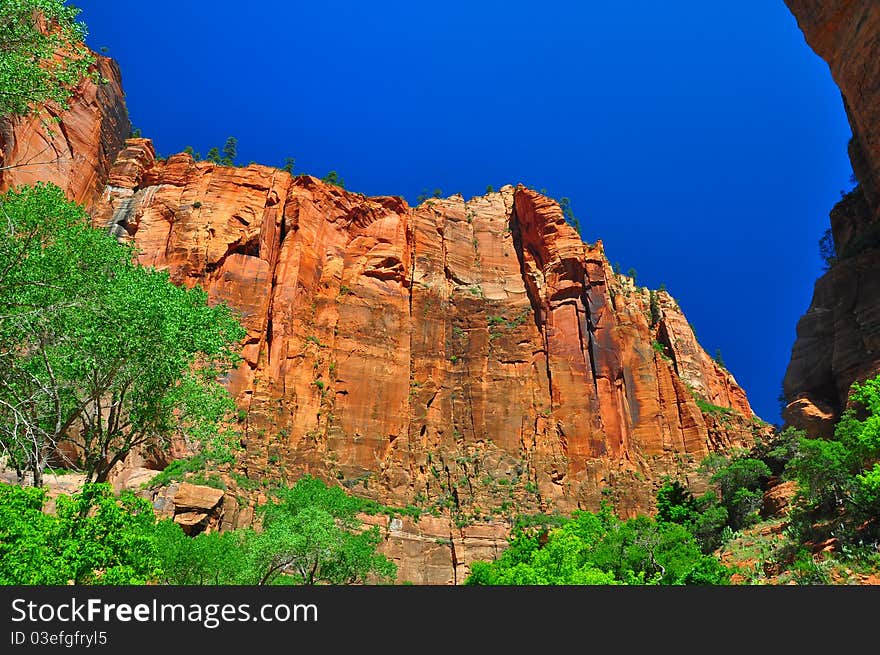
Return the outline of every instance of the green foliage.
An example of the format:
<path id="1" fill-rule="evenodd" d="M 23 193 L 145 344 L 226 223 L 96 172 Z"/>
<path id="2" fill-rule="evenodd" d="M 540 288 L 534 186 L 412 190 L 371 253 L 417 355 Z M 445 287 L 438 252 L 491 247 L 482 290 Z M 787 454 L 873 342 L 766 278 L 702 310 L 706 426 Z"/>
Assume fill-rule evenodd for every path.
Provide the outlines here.
<path id="1" fill-rule="evenodd" d="M 706 414 L 725 415 L 729 415 L 733 413 L 733 409 L 715 405 L 704 400 L 698 396 L 694 395 L 695 402 L 702 413 Z"/>
<path id="2" fill-rule="evenodd" d="M 295 158 L 288 157 L 284 159 L 284 164 L 281 169 L 283 170 L 292 175 L 293 175 L 295 164 Z"/>
<path id="3" fill-rule="evenodd" d="M 94 57 L 83 43 L 86 33 L 86 25 L 76 20 L 81 10 L 67 5 L 63 0 L 0 0 L 0 97 L 0 115 L 31 113 L 44 103 L 56 103 L 64 109 L 72 92 L 94 62 Z M 41 22 L 49 29 L 41 29 Z"/>
<path id="4" fill-rule="evenodd" d="M 676 523 L 685 525 L 692 522 L 698 512 L 696 500 L 688 489 L 677 480 L 673 481 L 666 480 L 656 494 L 657 512 L 656 520 Z"/>
<path id="5" fill-rule="evenodd" d="M 188 145 L 184 149 L 184 153 L 188 154 L 192 157 L 194 161 L 201 161 L 201 154 L 194 151 L 193 147 Z"/>
<path id="6" fill-rule="evenodd" d="M 0 230 L 0 414 L 0 445 L 21 478 L 26 469 L 34 474 L 35 486 L 40 486 L 42 469 L 60 442 L 71 441 L 81 455 L 72 465 L 86 472 L 87 480 L 103 481 L 110 469 L 136 446 L 160 446 L 175 435 L 220 451 L 228 450 L 229 438 L 217 430 L 218 423 L 232 407 L 230 397 L 218 380 L 237 359 L 236 345 L 245 333 L 226 306 L 208 307 L 206 293 L 199 288 L 185 289 L 171 284 L 167 273 L 141 267 L 133 261 L 133 250 L 102 231 L 91 228 L 85 210 L 66 199 L 62 190 L 49 184 L 15 189 L 0 196 L 0 211 L 5 219 Z"/>
<path id="7" fill-rule="evenodd" d="M 325 182 L 339 187 L 343 189 L 345 188 L 344 180 L 341 178 L 335 170 L 330 170 L 325 176 L 320 179 Z"/>
<path id="8" fill-rule="evenodd" d="M 487 185 L 486 190 L 486 194 L 490 194 L 495 192 L 493 185 Z"/>
<path id="9" fill-rule="evenodd" d="M 823 234 L 819 241 L 819 250 L 825 272 L 827 271 L 837 263 L 838 259 L 836 247 L 834 240 L 833 233 L 830 226 Z"/>
<path id="10" fill-rule="evenodd" d="M 174 461 L 167 465 L 165 469 L 150 480 L 149 486 L 154 487 L 166 486 L 175 481 L 180 481 L 186 478 L 187 473 L 193 473 L 205 471 L 208 462 L 207 457 L 204 453 L 200 453 L 191 457 Z"/>
<path id="11" fill-rule="evenodd" d="M 221 158 L 220 151 L 218 147 L 212 147 L 208 152 L 205 160 L 220 165 L 221 163 Z"/>
<path id="12" fill-rule="evenodd" d="M 254 583 L 267 584 L 273 582 L 283 571 L 287 571 L 297 583 L 310 585 L 319 583 L 340 584 L 366 583 L 371 577 L 390 581 L 396 577 L 396 566 L 385 557 L 374 552 L 381 539 L 377 527 L 363 530 L 357 515 L 361 501 L 348 495 L 339 487 L 328 487 L 320 480 L 308 476 L 301 478 L 293 487 L 277 490 L 275 500 L 263 507 L 263 531 L 250 548 Z"/>
<path id="13" fill-rule="evenodd" d="M 575 215 L 571 206 L 571 200 L 567 197 L 562 197 L 559 201 L 559 205 L 562 210 L 565 221 L 577 231 L 578 235 L 580 235 L 581 229 L 579 222 Z"/>
<path id="14" fill-rule="evenodd" d="M 237 155 L 237 138 L 231 136 L 227 138 L 222 149 L 222 157 L 220 161 L 221 165 L 226 166 L 234 166 Z"/>
<path id="15" fill-rule="evenodd" d="M 116 497 L 108 484 L 86 484 L 78 494 L 57 497 L 55 515 L 45 514 L 42 510 L 47 496 L 45 490 L 0 484 L 0 584 L 48 585 L 85 584 L 128 585 L 145 583 L 156 578 L 160 572 L 160 561 L 153 535 L 155 519 L 151 505 L 146 500 L 137 498 L 129 492 Z"/>
<path id="16" fill-rule="evenodd" d="M 789 462 L 797 455 L 800 439 L 804 437 L 804 433 L 790 426 L 783 431 L 775 431 L 767 441 L 757 437 L 751 451 L 752 456 L 764 462 L 770 470 L 772 475 L 785 477 L 788 473 L 786 469 Z"/>
<path id="17" fill-rule="evenodd" d="M 749 457 L 738 457 L 732 459 L 728 464 L 718 469 L 710 478 L 710 482 L 718 485 L 721 492 L 721 502 L 728 514 L 728 523 L 734 531 L 751 525 L 757 522 L 763 496 L 762 487 L 772 473 L 763 461 Z"/>
<path id="18" fill-rule="evenodd" d="M 797 479 L 799 488 L 792 516 L 792 528 L 800 540 L 805 541 L 831 535 L 844 544 L 860 545 L 880 543 L 880 411 L 880 375 L 861 383 L 853 384 L 850 391 L 851 408 L 845 411 L 836 427 L 833 440 L 800 438 L 796 454 L 789 463 L 787 471 Z M 823 527 L 828 534 L 820 534 Z"/>
<path id="19" fill-rule="evenodd" d="M 729 572 L 714 558 L 702 554 L 693 536 L 681 525 L 651 519 L 643 516 L 624 521 L 614 516 L 606 506 L 597 513 L 578 511 L 556 528 L 515 526 L 510 545 L 497 560 L 491 563 L 474 563 L 466 585 L 509 585 L 554 584 L 577 585 L 634 584 L 728 584 Z"/>
<path id="20" fill-rule="evenodd" d="M 717 365 L 723 369 L 727 369 L 723 359 L 720 349 L 716 349 L 715 355 L 713 358 L 713 360 Z"/>
<path id="21" fill-rule="evenodd" d="M 662 312 L 659 304 L 658 295 L 654 290 L 651 290 L 649 294 L 650 325 L 652 328 L 660 323 Z"/>
<path id="22" fill-rule="evenodd" d="M 222 532 L 203 533 L 193 537 L 187 536 L 178 524 L 169 519 L 158 522 L 155 532 L 155 544 L 160 555 L 162 572 L 159 581 L 165 584 L 188 585 L 223 585 L 248 584 L 249 563 L 247 557 L 247 545 L 258 535 L 251 529 Z"/>

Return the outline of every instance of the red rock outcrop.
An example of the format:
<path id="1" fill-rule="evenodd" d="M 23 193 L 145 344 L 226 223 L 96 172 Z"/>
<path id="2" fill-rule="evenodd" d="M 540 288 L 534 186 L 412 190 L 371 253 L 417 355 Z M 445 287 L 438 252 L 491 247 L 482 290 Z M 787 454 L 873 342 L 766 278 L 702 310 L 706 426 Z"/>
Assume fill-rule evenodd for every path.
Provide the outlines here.
<path id="1" fill-rule="evenodd" d="M 95 69 L 103 81 L 98 84 L 90 78 L 84 79 L 69 100 L 69 107 L 65 110 L 50 105 L 44 106 L 41 112 L 24 116 L 0 116 L 0 170 L 0 192 L 13 186 L 36 183 L 40 181 L 53 183 L 64 189 L 71 199 L 89 207 L 103 190 L 110 170 L 131 129 L 122 91 L 120 71 L 115 61 L 93 53 L 96 60 Z"/>
<path id="2" fill-rule="evenodd" d="M 848 390 L 852 382 L 880 373 L 880 195 L 880 5 L 871 0 L 786 0 L 809 44 L 829 65 L 833 78 L 840 88 L 853 133 L 849 154 L 859 185 L 831 211 L 831 224 L 838 260 L 816 283 L 810 308 L 798 323 L 796 340 L 784 382 L 784 396 L 789 403 L 783 415 L 787 423 L 804 429 L 813 435 L 826 434 L 846 404 Z"/>
<path id="3" fill-rule="evenodd" d="M 411 504 L 446 515 L 458 526 L 519 510 L 593 508 L 609 497 L 623 514 L 650 511 L 657 479 L 664 473 L 687 473 L 711 450 L 749 443 L 757 425 L 744 394 L 732 377 L 703 352 L 672 297 L 659 291 L 652 310 L 651 293 L 611 270 L 600 243 L 584 245 L 555 202 L 521 186 L 465 201 L 461 196 L 430 200 L 412 209 L 399 197 L 365 197 L 312 178 L 255 165 L 237 169 L 194 160 L 186 153 L 156 162 L 149 140 L 131 139 L 116 161 L 93 221 L 135 241 L 143 264 L 168 270 L 175 283 L 204 286 L 211 298 L 237 308 L 247 330 L 243 364 L 227 380 L 240 405 L 247 456 L 242 468 L 251 479 L 291 479 L 306 472 L 339 482 L 354 492 L 397 506 Z"/>

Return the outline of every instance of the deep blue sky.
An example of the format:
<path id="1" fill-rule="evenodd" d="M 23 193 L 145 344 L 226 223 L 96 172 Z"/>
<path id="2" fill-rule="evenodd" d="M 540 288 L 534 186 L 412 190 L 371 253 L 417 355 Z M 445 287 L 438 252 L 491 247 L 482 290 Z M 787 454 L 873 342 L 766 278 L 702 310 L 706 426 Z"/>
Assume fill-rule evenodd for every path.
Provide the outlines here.
<path id="1" fill-rule="evenodd" d="M 412 202 L 425 190 L 481 195 L 488 185 L 522 182 L 556 197 L 569 196 L 586 240 L 603 239 L 610 261 L 638 270 L 638 283 L 655 288 L 664 283 L 679 302 L 708 352 L 718 350 L 763 419 L 779 422 L 778 398 L 798 319 L 809 306 L 814 279 L 822 272 L 817 245 L 839 191 L 851 188 L 846 146 L 850 134 L 840 96 L 824 63 L 812 53 L 782 0 L 577 2 L 467 1 L 428 3 L 389 1 L 356 2 L 135 0 L 74 0 L 90 30 L 89 44 L 120 61 L 132 120 L 165 156 L 191 145 L 203 153 L 232 134 L 239 139 L 239 161 L 281 165 L 285 157 L 296 157 L 296 170 L 320 176 L 335 168 L 350 189 L 369 194 L 402 195 Z"/>

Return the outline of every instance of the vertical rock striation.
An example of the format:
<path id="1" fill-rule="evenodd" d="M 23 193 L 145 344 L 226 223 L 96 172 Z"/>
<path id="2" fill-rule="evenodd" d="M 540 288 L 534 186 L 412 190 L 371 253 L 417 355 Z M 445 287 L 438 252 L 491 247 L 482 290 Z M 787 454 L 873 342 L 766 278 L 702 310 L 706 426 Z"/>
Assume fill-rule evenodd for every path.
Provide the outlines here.
<path id="1" fill-rule="evenodd" d="M 168 270 L 175 283 L 204 286 L 213 300 L 224 301 L 239 311 L 248 332 L 243 348 L 244 363 L 227 381 L 239 404 L 246 444 L 245 473 L 253 479 L 291 479 L 306 472 L 340 482 L 354 492 L 393 505 L 411 505 L 448 514 L 460 525 L 521 510 L 595 508 L 607 497 L 625 514 L 650 511 L 657 480 L 665 473 L 687 473 L 710 451 L 749 443 L 757 424 L 744 394 L 730 374 L 705 355 L 673 299 L 663 291 L 653 294 L 612 271 L 599 243 L 585 245 L 554 202 L 527 188 L 508 186 L 482 197 L 433 199 L 413 208 L 397 197 L 365 197 L 312 178 L 255 165 L 244 168 L 222 167 L 181 154 L 156 162 L 149 140 L 130 138 L 109 175 L 109 182 L 93 213 L 94 221 L 137 243 L 142 264 Z"/>
<path id="2" fill-rule="evenodd" d="M 87 78 L 82 81 L 70 99 L 68 110 L 46 105 L 38 114 L 0 117 L 0 170 L 0 192 L 19 185 L 50 182 L 60 186 L 72 200 L 90 207 L 103 190 L 111 167 L 131 130 L 124 99 L 119 68 L 113 60 L 95 54 L 97 71 L 104 82 L 99 83 Z"/>

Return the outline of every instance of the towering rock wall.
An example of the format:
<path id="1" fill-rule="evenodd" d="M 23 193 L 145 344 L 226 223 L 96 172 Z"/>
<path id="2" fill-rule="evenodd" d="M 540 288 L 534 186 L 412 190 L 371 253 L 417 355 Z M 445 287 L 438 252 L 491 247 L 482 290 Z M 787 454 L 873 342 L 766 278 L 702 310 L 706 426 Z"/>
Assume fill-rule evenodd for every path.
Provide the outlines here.
<path id="1" fill-rule="evenodd" d="M 27 116 L 0 116 L 0 192 L 14 186 L 48 181 L 63 188 L 71 199 L 89 207 L 103 190 L 111 167 L 131 129 L 122 91 L 120 71 L 115 61 L 93 53 L 96 60 L 95 69 L 101 79 L 100 83 L 86 77 L 71 96 L 66 111 L 47 104 L 41 111 Z"/>
<path id="2" fill-rule="evenodd" d="M 612 271 L 600 244 L 584 244 L 553 201 L 523 187 L 506 187 L 485 197 L 433 199 L 413 208 L 397 197 L 364 197 L 314 179 L 256 165 L 245 168 L 220 167 L 182 154 L 156 162 L 149 140 L 132 138 L 118 158 L 93 220 L 136 242 L 142 264 L 168 270 L 176 283 L 203 286 L 212 298 L 237 308 L 247 329 L 243 364 L 227 381 L 239 404 L 247 454 L 243 467 L 250 478 L 279 480 L 310 472 L 392 505 L 409 505 L 451 513 L 461 524 L 514 510 L 593 508 L 609 497 L 624 514 L 649 511 L 660 475 L 692 469 L 709 451 L 749 443 L 756 425 L 746 397 L 731 375 L 704 353 L 673 299 L 666 292 L 651 293 Z"/>
<path id="3" fill-rule="evenodd" d="M 831 211 L 831 227 L 837 251 L 837 262 L 816 283 L 810 308 L 798 323 L 796 340 L 784 382 L 784 395 L 789 404 L 784 413 L 786 422 L 806 429 L 814 435 L 830 435 L 834 422 L 846 405 L 847 391 L 853 382 L 880 372 L 880 204 L 880 5 L 872 0 L 786 0 L 809 44 L 829 65 L 833 78 L 840 88 L 853 133 L 849 154 L 859 185 Z"/>

